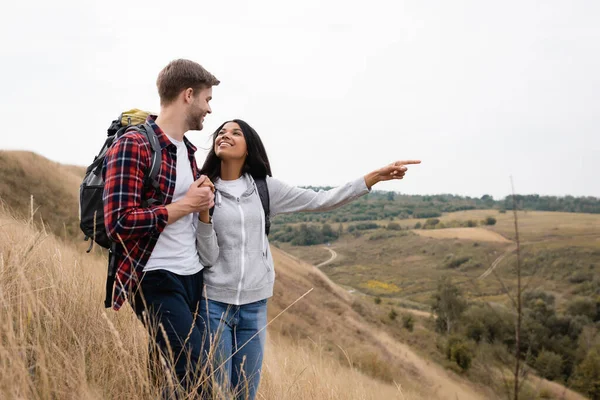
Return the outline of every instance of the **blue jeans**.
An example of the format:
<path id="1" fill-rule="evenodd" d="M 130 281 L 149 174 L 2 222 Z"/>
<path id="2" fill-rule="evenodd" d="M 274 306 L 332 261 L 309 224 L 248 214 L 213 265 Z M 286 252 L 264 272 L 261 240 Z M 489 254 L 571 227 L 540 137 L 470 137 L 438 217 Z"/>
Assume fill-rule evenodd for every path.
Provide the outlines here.
<path id="1" fill-rule="evenodd" d="M 200 311 L 199 305 L 203 286 L 203 276 L 201 271 L 193 275 L 183 276 L 164 270 L 157 270 L 145 272 L 140 285 L 140 289 L 132 300 L 132 305 L 136 314 L 148 330 L 151 338 L 149 347 L 151 374 L 160 376 L 160 362 L 158 358 L 158 353 L 162 355 L 184 391 L 188 392 L 197 384 L 202 366 L 202 347 L 204 343 L 206 334 L 204 321 L 199 314 L 195 316 L 196 310 Z M 177 398 L 176 393 L 169 393 L 166 387 L 163 393 L 163 398 Z"/>
<path id="2" fill-rule="evenodd" d="M 207 350 L 212 343 L 212 363 L 214 374 L 214 380 L 224 392 L 232 391 L 237 399 L 251 400 L 255 399 L 260 380 L 266 336 L 267 312 L 267 299 L 239 306 L 232 305 L 202 298 L 201 303 L 201 314 L 206 323 L 210 337 L 203 348 Z"/>

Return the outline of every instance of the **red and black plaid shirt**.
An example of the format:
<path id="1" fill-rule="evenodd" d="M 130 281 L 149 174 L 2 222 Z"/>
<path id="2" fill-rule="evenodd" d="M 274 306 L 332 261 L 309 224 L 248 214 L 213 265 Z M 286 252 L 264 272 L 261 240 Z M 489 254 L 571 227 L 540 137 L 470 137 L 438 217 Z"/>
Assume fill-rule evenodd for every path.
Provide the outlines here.
<path id="1" fill-rule="evenodd" d="M 104 204 L 104 218 L 106 230 L 110 239 L 117 243 L 116 262 L 117 267 L 113 295 L 113 309 L 118 311 L 136 287 L 142 277 L 143 269 L 150 257 L 160 234 L 167 224 L 168 214 L 165 206 L 171 203 L 176 181 L 176 162 L 177 148 L 154 122 L 157 116 L 150 116 L 147 121 L 153 128 L 160 142 L 162 162 L 157 179 L 163 195 L 163 203 L 142 209 L 142 199 L 161 199 L 154 188 L 145 188 L 144 182 L 151 163 L 151 145 L 143 134 L 133 131 L 128 132 L 119 138 L 107 152 L 103 174 L 105 182 L 103 198 Z M 194 155 L 197 149 L 185 138 L 183 139 L 187 147 L 193 175 L 197 180 L 198 170 Z"/>

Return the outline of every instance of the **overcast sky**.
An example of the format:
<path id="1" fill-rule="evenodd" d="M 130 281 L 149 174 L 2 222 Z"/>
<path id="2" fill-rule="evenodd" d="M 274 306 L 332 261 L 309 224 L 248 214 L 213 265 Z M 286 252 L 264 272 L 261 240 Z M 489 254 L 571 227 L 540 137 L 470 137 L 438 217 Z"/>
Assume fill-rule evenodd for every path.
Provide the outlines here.
<path id="1" fill-rule="evenodd" d="M 121 111 L 135 107 L 156 111 L 160 109 L 155 84 L 158 71 L 174 58 L 188 58 L 199 62 L 223 82 L 213 90 L 213 114 L 206 118 L 204 131 L 186 134 L 196 145 L 207 148 L 209 135 L 224 119 L 243 118 L 258 130 L 267 148 L 275 176 L 295 185 L 338 185 L 397 159 L 423 159 L 422 165 L 412 167 L 404 181 L 382 183 L 374 188 L 413 194 L 449 193 L 474 196 L 486 194 L 502 197 L 510 192 L 510 175 L 514 177 L 517 192 L 556 195 L 600 195 L 600 1 L 352 1 L 346 0 L 258 1 L 106 1 L 58 0 L 5 2 L 0 7 L 0 107 L 3 116 L 0 149 L 27 149 L 63 163 L 89 165 L 104 140 L 107 126 Z M 206 152 L 197 154 L 200 165 Z"/>

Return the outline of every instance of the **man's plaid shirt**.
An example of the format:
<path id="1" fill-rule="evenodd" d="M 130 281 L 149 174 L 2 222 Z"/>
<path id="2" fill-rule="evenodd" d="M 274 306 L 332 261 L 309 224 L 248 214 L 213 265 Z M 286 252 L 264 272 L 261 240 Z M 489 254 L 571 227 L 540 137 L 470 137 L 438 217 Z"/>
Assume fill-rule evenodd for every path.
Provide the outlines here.
<path id="1" fill-rule="evenodd" d="M 151 145 L 143 134 L 133 131 L 127 132 L 116 141 L 107 152 L 103 173 L 105 184 L 103 197 L 105 226 L 109 238 L 117 243 L 116 262 L 117 267 L 113 295 L 113 309 L 118 310 L 137 287 L 142 276 L 143 270 L 157 242 L 159 236 L 167 224 L 168 216 L 166 205 L 171 203 L 176 181 L 177 148 L 154 122 L 156 116 L 150 116 L 147 121 L 153 128 L 160 142 L 162 161 L 158 179 L 160 189 L 164 195 L 162 203 L 146 208 L 141 207 L 143 199 L 161 199 L 157 191 L 149 186 L 143 194 L 145 178 L 151 163 Z M 185 138 L 183 139 L 187 147 L 193 175 L 197 179 L 199 174 L 194 155 L 197 149 Z"/>

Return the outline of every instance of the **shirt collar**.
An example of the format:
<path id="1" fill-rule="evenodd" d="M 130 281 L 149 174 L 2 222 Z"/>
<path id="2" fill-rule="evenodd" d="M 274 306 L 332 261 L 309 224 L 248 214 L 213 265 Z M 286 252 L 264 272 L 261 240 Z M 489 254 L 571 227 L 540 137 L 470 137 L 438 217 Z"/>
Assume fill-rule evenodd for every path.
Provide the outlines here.
<path id="1" fill-rule="evenodd" d="M 147 122 L 152 128 L 155 132 L 159 140 L 160 145 L 162 150 L 167 147 L 170 146 L 176 147 L 169 139 L 162 129 L 157 125 L 155 121 L 158 115 L 149 115 L 147 118 Z M 194 154 L 198 149 L 184 136 L 183 140 L 187 148 L 190 155 Z"/>

